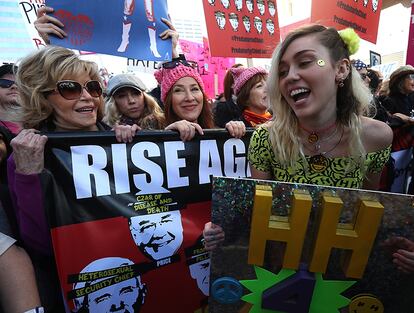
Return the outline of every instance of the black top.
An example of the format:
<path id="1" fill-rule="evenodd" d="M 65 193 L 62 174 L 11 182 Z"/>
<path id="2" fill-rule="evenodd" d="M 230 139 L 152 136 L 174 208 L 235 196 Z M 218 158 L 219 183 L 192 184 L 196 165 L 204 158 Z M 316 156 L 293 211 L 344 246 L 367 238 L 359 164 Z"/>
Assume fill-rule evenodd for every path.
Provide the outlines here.
<path id="1" fill-rule="evenodd" d="M 221 101 L 216 103 L 214 112 L 214 119 L 215 125 L 219 127 L 224 128 L 227 122 L 235 120 L 238 121 L 244 121 L 242 116 L 242 112 L 238 105 L 231 99 L 224 102 Z"/>
<path id="2" fill-rule="evenodd" d="M 414 93 L 408 94 L 410 95 L 405 95 L 401 93 L 390 95 L 389 96 L 385 98 L 382 104 L 388 112 L 392 114 L 397 113 L 401 113 L 407 116 L 411 116 L 411 112 L 414 108 Z"/>

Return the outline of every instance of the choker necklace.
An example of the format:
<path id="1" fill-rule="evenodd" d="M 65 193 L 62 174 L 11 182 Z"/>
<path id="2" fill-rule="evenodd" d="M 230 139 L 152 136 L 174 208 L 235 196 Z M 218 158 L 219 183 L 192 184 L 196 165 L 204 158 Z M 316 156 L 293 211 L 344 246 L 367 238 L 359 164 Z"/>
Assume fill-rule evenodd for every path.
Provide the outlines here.
<path id="1" fill-rule="evenodd" d="M 308 147 L 304 145 L 305 148 L 309 151 L 313 153 L 319 153 L 319 152 L 321 148 L 321 143 L 326 142 L 332 138 L 337 134 L 339 126 L 338 128 L 337 124 L 333 132 L 326 137 L 323 138 L 314 142 L 313 145 L 314 145 L 314 149 L 313 150 Z M 308 141 L 309 143 L 309 140 Z"/>
<path id="2" fill-rule="evenodd" d="M 336 120 L 335 122 L 325 128 L 321 129 L 317 131 L 311 131 L 299 124 L 300 128 L 302 129 L 309 134 L 307 139 L 310 144 L 313 144 L 319 141 L 319 138 L 318 133 L 322 133 L 327 131 L 335 127 L 336 125 Z"/>
<path id="3" fill-rule="evenodd" d="M 344 129 L 342 128 L 341 136 L 340 136 L 339 140 L 332 148 L 327 151 L 321 152 L 318 154 L 311 157 L 310 156 L 309 164 L 311 169 L 315 172 L 322 172 L 328 167 L 328 163 L 329 163 L 327 158 L 326 155 L 336 149 L 341 142 L 344 134 Z"/>

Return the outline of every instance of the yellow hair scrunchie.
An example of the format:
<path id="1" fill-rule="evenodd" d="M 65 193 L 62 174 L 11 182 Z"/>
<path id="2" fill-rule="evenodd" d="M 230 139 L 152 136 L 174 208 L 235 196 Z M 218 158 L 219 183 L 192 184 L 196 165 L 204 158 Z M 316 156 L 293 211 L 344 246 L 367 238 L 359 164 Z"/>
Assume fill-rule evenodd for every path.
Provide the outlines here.
<path id="1" fill-rule="evenodd" d="M 360 38 L 353 28 L 347 28 L 338 32 L 340 36 L 345 43 L 349 52 L 350 56 L 354 54 L 358 51 L 360 43 Z"/>

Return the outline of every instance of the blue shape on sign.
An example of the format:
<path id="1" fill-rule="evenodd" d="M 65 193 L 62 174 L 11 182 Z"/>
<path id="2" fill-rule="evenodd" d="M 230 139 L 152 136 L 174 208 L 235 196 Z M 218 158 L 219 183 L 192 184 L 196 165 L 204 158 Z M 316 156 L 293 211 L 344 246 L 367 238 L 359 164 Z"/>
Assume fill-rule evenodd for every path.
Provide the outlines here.
<path id="1" fill-rule="evenodd" d="M 312 299 L 316 280 L 314 274 L 304 270 L 299 270 L 298 272 L 264 291 L 262 295 L 262 308 L 264 309 L 280 311 L 291 313 L 308 313 Z"/>
<path id="2" fill-rule="evenodd" d="M 222 304 L 231 304 L 235 303 L 239 301 L 243 294 L 243 288 L 239 281 L 231 277 L 223 277 L 216 279 L 213 283 L 211 287 L 211 296 L 218 302 Z"/>
<path id="3" fill-rule="evenodd" d="M 162 61 L 171 59 L 171 39 L 163 40 L 158 36 L 169 27 L 161 21 L 161 18 L 168 18 L 167 5 L 166 0 L 90 0 L 86 1 L 78 0 L 48 0 L 47 5 L 54 8 L 53 16 L 58 19 L 66 26 L 62 29 L 66 32 L 67 36 L 64 40 L 54 36 L 50 36 L 52 44 L 78 50 L 101 53 L 144 60 Z"/>

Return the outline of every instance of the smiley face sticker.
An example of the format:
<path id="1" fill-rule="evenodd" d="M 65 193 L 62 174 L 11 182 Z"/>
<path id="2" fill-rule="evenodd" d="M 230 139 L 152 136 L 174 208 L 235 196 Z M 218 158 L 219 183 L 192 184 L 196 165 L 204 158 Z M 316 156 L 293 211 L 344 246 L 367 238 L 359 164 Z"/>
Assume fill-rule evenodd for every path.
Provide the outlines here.
<path id="1" fill-rule="evenodd" d="M 318 60 L 317 61 L 317 65 L 321 67 L 324 67 L 326 63 L 325 62 L 324 60 L 320 59 Z"/>
<path id="2" fill-rule="evenodd" d="M 384 309 L 383 305 L 379 299 L 372 295 L 366 294 L 361 294 L 363 295 L 358 295 L 352 298 L 352 300 L 350 304 L 349 305 L 349 312 L 352 313 L 383 313 Z"/>

